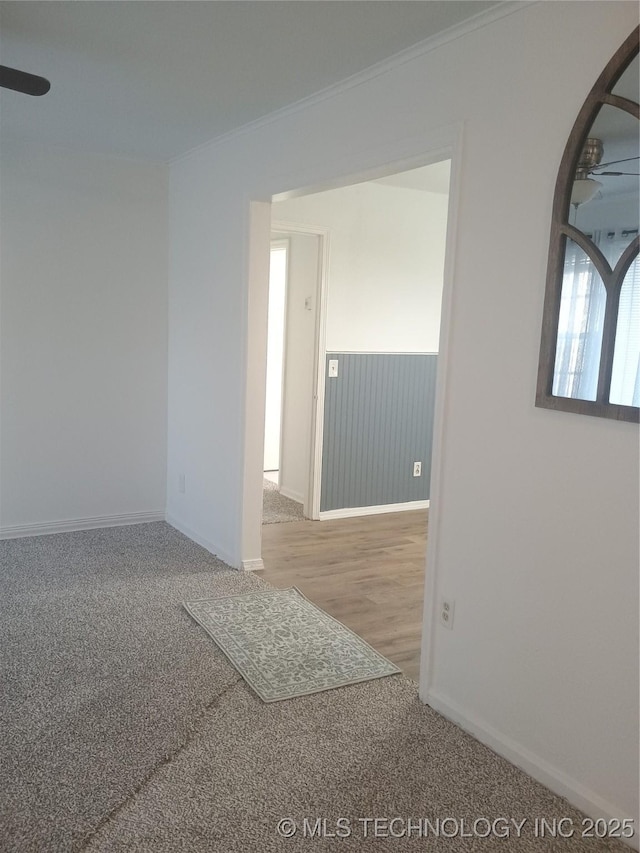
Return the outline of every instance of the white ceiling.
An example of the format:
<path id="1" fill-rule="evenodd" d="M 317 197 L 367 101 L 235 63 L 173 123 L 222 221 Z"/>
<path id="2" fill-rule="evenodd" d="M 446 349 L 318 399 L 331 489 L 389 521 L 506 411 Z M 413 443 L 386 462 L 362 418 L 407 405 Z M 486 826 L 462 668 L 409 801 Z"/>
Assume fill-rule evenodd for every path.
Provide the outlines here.
<path id="1" fill-rule="evenodd" d="M 50 79 L 52 91 L 39 99 L 0 89 L 1 126 L 3 137 L 125 156 L 167 160 L 334 84 L 485 11 L 498 3 L 454 0 L 360 0 L 356 2 L 255 0 L 153 2 L 149 0 L 37 0 L 33 2 L 0 2 L 0 62 Z"/>

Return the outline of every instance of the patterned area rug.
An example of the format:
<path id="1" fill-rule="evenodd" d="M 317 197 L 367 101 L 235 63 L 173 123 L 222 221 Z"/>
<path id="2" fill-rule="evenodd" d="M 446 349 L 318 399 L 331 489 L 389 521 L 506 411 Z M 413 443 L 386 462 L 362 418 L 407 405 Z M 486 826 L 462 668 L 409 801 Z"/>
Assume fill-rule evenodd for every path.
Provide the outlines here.
<path id="1" fill-rule="evenodd" d="M 285 496 L 280 493 L 276 484 L 270 481 L 265 478 L 263 482 L 263 524 L 268 524 L 304 520 L 303 505 Z"/>
<path id="2" fill-rule="evenodd" d="M 295 588 L 272 589 L 212 599 L 184 602 L 184 606 L 194 619 L 207 631 L 245 680 L 265 702 L 279 701 L 400 673 L 399 669 L 347 628 L 311 603 Z"/>

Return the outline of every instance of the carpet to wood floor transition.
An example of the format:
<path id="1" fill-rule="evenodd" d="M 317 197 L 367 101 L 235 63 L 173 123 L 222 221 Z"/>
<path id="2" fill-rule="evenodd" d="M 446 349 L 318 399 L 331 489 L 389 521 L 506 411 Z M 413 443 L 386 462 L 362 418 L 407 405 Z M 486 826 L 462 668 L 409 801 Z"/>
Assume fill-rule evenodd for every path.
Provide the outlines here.
<path id="1" fill-rule="evenodd" d="M 340 830 L 342 850 L 418 849 L 422 851 L 625 851 L 619 841 L 575 838 L 553 841 L 534 837 L 534 819 L 571 819 L 579 828 L 584 815 L 420 702 L 415 682 L 400 675 L 274 704 L 262 704 L 182 606 L 182 600 L 229 594 L 265 587 L 255 575 L 233 571 L 164 523 L 0 542 L 0 640 L 3 689 L 0 699 L 0 848 L 11 853 L 77 851 L 168 853 L 269 853 L 334 848 Z M 511 824 L 509 839 L 463 835 L 477 820 L 501 818 L 523 821 L 520 838 Z M 449 818 L 445 837 L 424 836 L 426 818 L 432 827 Z"/>

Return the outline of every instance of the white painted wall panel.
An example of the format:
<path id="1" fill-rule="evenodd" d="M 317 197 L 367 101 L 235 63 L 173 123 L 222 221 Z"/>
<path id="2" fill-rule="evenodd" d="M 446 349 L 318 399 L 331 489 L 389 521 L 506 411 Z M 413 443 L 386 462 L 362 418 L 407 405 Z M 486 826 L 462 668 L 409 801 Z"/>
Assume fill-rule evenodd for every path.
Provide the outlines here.
<path id="1" fill-rule="evenodd" d="M 151 513 L 164 513 L 166 460 L 167 289 L 167 169 L 163 166 L 74 154 L 61 150 L 16 149 L 5 143 L 1 148 L 2 271 L 1 288 L 2 403 L 0 443 L 0 525 L 7 533 L 17 527 L 30 529 L 56 522 Z"/>
<path id="2" fill-rule="evenodd" d="M 327 300 L 327 350 L 363 352 L 438 352 L 448 199 L 447 195 L 367 182 L 360 184 L 278 202 L 273 205 L 273 218 L 305 225 L 326 227 L 330 233 L 329 278 Z"/>

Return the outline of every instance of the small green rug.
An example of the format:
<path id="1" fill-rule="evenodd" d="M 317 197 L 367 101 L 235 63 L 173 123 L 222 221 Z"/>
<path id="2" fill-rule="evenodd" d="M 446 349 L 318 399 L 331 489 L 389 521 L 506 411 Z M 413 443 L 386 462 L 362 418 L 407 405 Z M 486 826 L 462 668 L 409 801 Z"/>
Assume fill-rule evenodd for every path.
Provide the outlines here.
<path id="1" fill-rule="evenodd" d="M 246 681 L 264 702 L 274 702 L 400 673 L 400 669 L 377 652 L 353 632 L 314 605 L 295 588 L 264 590 L 238 595 L 184 602 L 184 606 L 190 614 L 209 634 Z"/>

